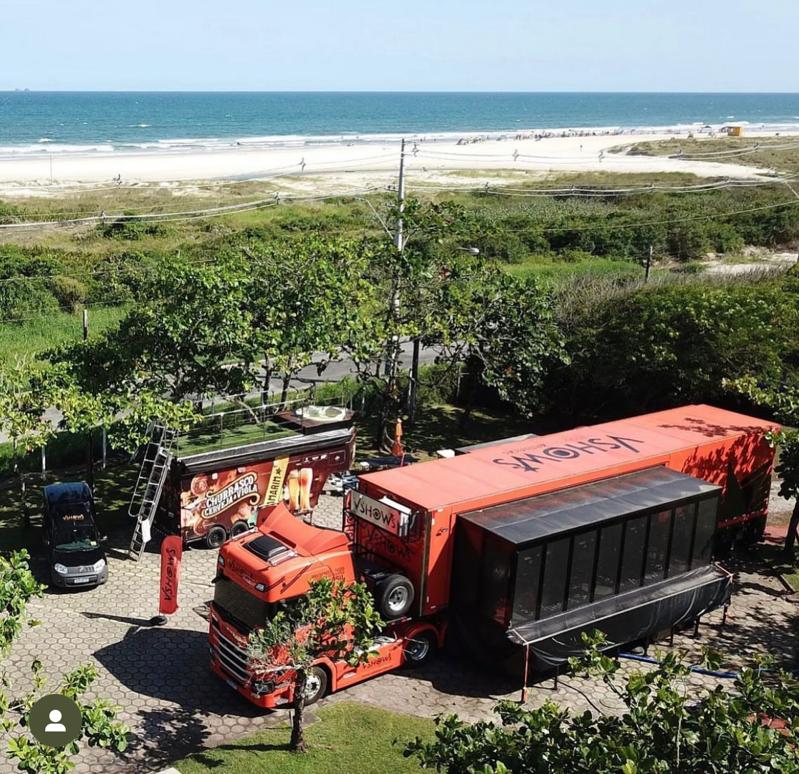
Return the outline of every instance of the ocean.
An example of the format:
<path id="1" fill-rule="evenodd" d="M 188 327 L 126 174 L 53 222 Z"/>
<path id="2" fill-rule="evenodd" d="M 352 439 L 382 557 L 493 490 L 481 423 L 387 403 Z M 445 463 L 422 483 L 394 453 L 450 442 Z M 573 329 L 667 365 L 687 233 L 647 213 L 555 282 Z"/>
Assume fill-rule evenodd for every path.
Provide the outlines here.
<path id="1" fill-rule="evenodd" d="M 753 129 L 799 132 L 799 94 L 601 93 L 457 93 L 277 92 L 261 93 L 31 92 L 0 92 L 0 155 L 191 150 L 261 144 L 291 146 L 336 142 L 365 142 L 403 136 L 447 137 L 474 133 L 497 134 L 559 129 L 615 129 L 633 132 L 654 128 L 673 132 L 732 123 L 750 124 Z"/>

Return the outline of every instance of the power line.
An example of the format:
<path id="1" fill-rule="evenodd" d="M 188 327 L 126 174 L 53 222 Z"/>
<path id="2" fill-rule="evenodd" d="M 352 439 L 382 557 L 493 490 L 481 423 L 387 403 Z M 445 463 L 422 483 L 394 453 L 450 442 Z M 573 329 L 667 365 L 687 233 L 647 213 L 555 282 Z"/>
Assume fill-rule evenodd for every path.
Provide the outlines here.
<path id="1" fill-rule="evenodd" d="M 362 187 L 336 192 L 305 196 L 285 194 L 276 191 L 270 198 L 222 206 L 186 211 L 137 214 L 133 215 L 121 213 L 115 214 L 105 214 L 69 219 L 53 219 L 46 221 L 29 221 L 14 223 L 0 224 L 0 230 L 20 230 L 34 228 L 57 227 L 98 224 L 113 222 L 147 223 L 174 222 L 215 217 L 274 206 L 283 201 L 311 201 L 335 198 L 345 198 L 377 190 L 377 187 Z"/>

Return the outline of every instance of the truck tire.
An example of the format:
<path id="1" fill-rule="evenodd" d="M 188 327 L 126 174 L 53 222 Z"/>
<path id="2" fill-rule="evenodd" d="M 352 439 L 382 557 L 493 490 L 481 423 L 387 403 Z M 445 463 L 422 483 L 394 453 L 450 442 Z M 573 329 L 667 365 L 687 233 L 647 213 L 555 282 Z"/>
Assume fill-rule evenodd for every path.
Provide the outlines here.
<path id="1" fill-rule="evenodd" d="M 325 669 L 319 666 L 315 666 L 308 670 L 305 694 L 305 706 L 310 705 L 315 703 L 326 695 L 328 684 L 328 675 Z"/>
<path id="2" fill-rule="evenodd" d="M 209 528 L 205 538 L 206 546 L 212 549 L 218 549 L 227 540 L 227 533 L 223 526 L 215 525 Z"/>
<path id="3" fill-rule="evenodd" d="M 412 667 L 418 667 L 425 663 L 434 655 L 437 644 L 436 639 L 433 633 L 429 631 L 425 631 L 417 634 L 412 637 L 407 639 L 404 650 L 404 657 L 405 665 Z"/>
<path id="4" fill-rule="evenodd" d="M 413 586 L 409 579 L 399 574 L 393 574 L 378 583 L 376 590 L 379 611 L 385 619 L 395 619 L 407 615 L 413 603 L 415 594 Z"/>
<path id="5" fill-rule="evenodd" d="M 230 533 L 230 537 L 234 538 L 242 534 L 250 529 L 250 525 L 245 521 L 241 520 L 233 524 Z"/>

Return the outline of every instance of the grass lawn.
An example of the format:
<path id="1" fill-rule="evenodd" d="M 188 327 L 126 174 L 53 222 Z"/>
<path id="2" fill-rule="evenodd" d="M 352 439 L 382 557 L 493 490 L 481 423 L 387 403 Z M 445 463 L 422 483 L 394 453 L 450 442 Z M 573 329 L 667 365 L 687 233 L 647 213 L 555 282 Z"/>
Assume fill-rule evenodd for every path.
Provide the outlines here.
<path id="1" fill-rule="evenodd" d="M 577 261 L 568 261 L 531 257 L 530 260 L 514 264 L 506 264 L 504 268 L 508 273 L 520 277 L 526 277 L 533 276 L 544 281 L 555 282 L 577 276 L 590 276 L 610 278 L 635 278 L 642 279 L 644 275 L 644 269 L 639 265 L 629 260 L 615 260 L 599 257 Z"/>
<path id="2" fill-rule="evenodd" d="M 56 312 L 18 323 L 7 323 L 0 325 L 0 360 L 7 358 L 11 361 L 18 357 L 35 357 L 42 352 L 63 344 L 80 342 L 83 336 L 82 315 L 77 313 Z M 96 335 L 120 321 L 126 312 L 126 307 L 91 308 L 89 312 L 90 335 Z"/>
<path id="3" fill-rule="evenodd" d="M 295 754 L 286 749 L 290 734 L 288 726 L 267 730 L 254 737 L 224 745 L 192 756 L 174 765 L 182 774 L 198 774 L 212 771 L 221 774 L 252 774 L 266 772 L 285 774 L 396 774 L 421 770 L 413 759 L 405 759 L 402 754 L 403 743 L 416 737 L 431 737 L 434 727 L 431 721 L 350 703 L 340 703 L 321 709 L 318 713 L 320 721 L 306 729 L 306 737 L 309 748 L 306 754 Z"/>
<path id="4" fill-rule="evenodd" d="M 222 429 L 214 428 L 204 428 L 200 430 L 193 430 L 179 438 L 178 445 L 179 455 L 186 456 L 214 450 L 231 448 L 243 445 L 273 440 L 293 435 L 294 431 L 271 422 L 267 422 L 260 425 L 250 423 Z"/>
<path id="5" fill-rule="evenodd" d="M 413 427 L 406 427 L 403 441 L 406 451 L 420 460 L 436 458 L 435 452 L 440 449 L 454 448 L 529 433 L 536 432 L 530 422 L 518 416 L 498 410 L 474 409 L 464 422 L 462 408 L 450 404 L 422 405 L 418 411 L 416 423 Z M 374 429 L 366 418 L 359 418 L 357 456 L 361 458 L 382 454 L 374 446 Z"/>

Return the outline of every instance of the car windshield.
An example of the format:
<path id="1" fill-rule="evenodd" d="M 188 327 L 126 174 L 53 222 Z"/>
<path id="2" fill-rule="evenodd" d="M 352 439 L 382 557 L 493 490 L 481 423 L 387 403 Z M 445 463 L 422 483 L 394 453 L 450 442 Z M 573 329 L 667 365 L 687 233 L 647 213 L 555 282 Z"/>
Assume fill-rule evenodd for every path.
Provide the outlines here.
<path id="1" fill-rule="evenodd" d="M 98 546 L 98 535 L 94 524 L 89 514 L 79 512 L 82 508 L 72 513 L 54 517 L 54 542 L 56 549 L 63 551 L 74 551 L 87 550 Z"/>
<path id="2" fill-rule="evenodd" d="M 214 604 L 218 609 L 223 618 L 232 619 L 250 629 L 261 627 L 265 624 L 271 613 L 272 605 L 259 599 L 226 578 L 220 577 L 215 581 Z"/>

